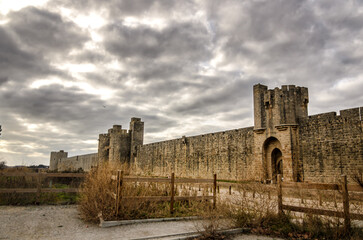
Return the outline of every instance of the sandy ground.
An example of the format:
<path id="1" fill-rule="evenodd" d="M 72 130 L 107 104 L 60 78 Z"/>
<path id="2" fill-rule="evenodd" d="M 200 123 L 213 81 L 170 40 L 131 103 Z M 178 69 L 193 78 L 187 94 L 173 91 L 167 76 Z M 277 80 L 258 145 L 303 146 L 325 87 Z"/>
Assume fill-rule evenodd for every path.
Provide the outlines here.
<path id="1" fill-rule="evenodd" d="M 0 206 L 0 239 L 85 239 L 89 240 L 96 239 L 134 239 L 152 237 L 196 231 L 196 226 L 195 222 L 191 221 L 169 222 L 138 224 L 108 228 L 101 228 L 96 225 L 83 222 L 79 217 L 76 205 L 68 206 L 20 206 L 16 207 L 12 206 Z M 234 238 L 236 240 L 240 240 L 244 239 L 251 240 L 270 240 L 275 238 L 251 235 L 241 235 Z"/>

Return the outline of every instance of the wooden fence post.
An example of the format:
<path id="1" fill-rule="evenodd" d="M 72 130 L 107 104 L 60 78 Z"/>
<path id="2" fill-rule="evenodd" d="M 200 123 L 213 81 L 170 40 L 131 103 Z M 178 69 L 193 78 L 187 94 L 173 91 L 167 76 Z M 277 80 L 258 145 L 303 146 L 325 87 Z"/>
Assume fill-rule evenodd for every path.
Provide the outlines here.
<path id="1" fill-rule="evenodd" d="M 37 194 L 36 199 L 37 197 L 37 202 L 40 203 L 41 197 L 41 179 L 42 181 L 41 177 L 41 173 L 38 168 L 37 173 L 38 171 L 37 178 Z"/>
<path id="2" fill-rule="evenodd" d="M 318 190 L 317 189 L 318 194 L 319 204 L 319 206 L 322 206 L 322 196 L 320 191 Z"/>
<path id="3" fill-rule="evenodd" d="M 116 216 L 118 216 L 119 207 L 121 196 L 121 192 L 123 181 L 123 171 L 119 170 L 117 171 L 116 188 L 116 201 L 115 199 Z"/>
<path id="4" fill-rule="evenodd" d="M 279 215 L 283 213 L 282 202 L 282 189 L 281 178 L 281 174 L 278 174 L 277 177 L 277 187 L 278 203 L 278 213 Z"/>
<path id="5" fill-rule="evenodd" d="M 174 185 L 175 179 L 175 175 L 173 172 L 171 175 L 171 182 L 170 180 L 171 188 L 171 193 L 170 208 L 170 214 L 173 214 L 174 210 L 174 200 L 175 194 Z"/>
<path id="6" fill-rule="evenodd" d="M 217 208 L 216 207 L 216 198 L 217 182 L 217 174 L 214 174 L 213 189 L 213 209 Z"/>
<path id="7" fill-rule="evenodd" d="M 229 195 L 233 194 L 232 193 L 232 186 L 230 184 L 229 189 Z"/>
<path id="8" fill-rule="evenodd" d="M 119 182 L 120 176 L 119 171 L 117 171 L 116 176 L 116 190 L 115 205 L 115 216 L 119 215 L 118 214 L 118 203 L 119 189 L 118 191 L 119 187 Z"/>
<path id="9" fill-rule="evenodd" d="M 342 181 L 342 194 L 343 200 L 344 218 L 344 228 L 346 233 L 350 231 L 350 222 L 349 205 L 349 196 L 347 186 L 347 176 L 345 175 L 343 175 L 341 179 Z"/>

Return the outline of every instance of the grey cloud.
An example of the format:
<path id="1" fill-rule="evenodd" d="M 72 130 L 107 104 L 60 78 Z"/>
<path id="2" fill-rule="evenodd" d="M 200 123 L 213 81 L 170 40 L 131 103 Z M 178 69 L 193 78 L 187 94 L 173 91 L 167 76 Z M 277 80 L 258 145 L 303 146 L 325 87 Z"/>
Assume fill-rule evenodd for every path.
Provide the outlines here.
<path id="1" fill-rule="evenodd" d="M 142 16 L 146 14 L 150 16 L 157 16 L 170 17 L 170 14 L 174 12 L 187 11 L 191 11 L 195 9 L 194 1 L 184 0 L 185 1 L 171 0 L 156 0 L 152 1 L 148 0 L 106 0 L 102 1 L 94 0 L 80 0 L 76 1 L 68 0 L 53 0 L 48 3 L 48 6 L 52 7 L 56 7 L 63 6 L 68 8 L 75 9 L 80 12 L 87 13 L 93 11 L 102 11 L 104 15 L 112 21 L 122 18 L 125 16 Z"/>
<path id="2" fill-rule="evenodd" d="M 31 89 L 25 88 L 16 90 L 12 89 L 8 89 L 7 91 L 2 91 L 0 104 L 1 108 L 20 116 L 30 122 L 38 122 L 43 123 L 50 122 L 57 124 L 68 123 L 62 127 L 71 131 L 75 128 L 78 132 L 85 131 L 89 125 L 97 125 L 97 121 L 102 122 L 102 115 L 105 110 L 104 108 L 105 102 L 89 94 L 82 93 L 78 88 L 65 88 L 59 85 L 53 85 L 37 89 Z M 115 119 L 115 117 L 112 113 L 108 112 L 108 116 Z M 112 110 L 113 106 L 108 106 L 108 111 Z"/>
<path id="3" fill-rule="evenodd" d="M 221 81 L 217 84 L 210 86 L 207 91 L 195 92 L 187 102 L 176 102 L 176 104 L 170 106 L 170 110 L 174 112 L 179 115 L 195 116 L 202 115 L 206 116 L 208 115 L 212 115 L 217 112 L 227 112 L 231 110 L 240 108 L 247 103 L 251 103 L 251 91 L 253 82 L 245 81 L 242 79 L 236 79 L 236 80 L 227 82 Z M 206 84 L 208 83 L 206 80 Z"/>
<path id="4" fill-rule="evenodd" d="M 168 57 L 172 60 L 176 60 L 180 59 L 187 61 L 205 60 L 210 55 L 208 49 L 208 43 L 209 39 L 207 31 L 201 24 L 181 23 L 182 24 L 176 23 L 171 26 L 161 31 L 141 26 L 138 28 L 131 28 L 121 25 L 109 25 L 104 29 L 105 39 L 105 48 L 112 54 L 118 55 L 121 58 L 137 57 L 138 58 L 153 58 Z"/>
<path id="5" fill-rule="evenodd" d="M 24 79 L 29 78 L 36 75 L 40 75 L 49 74 L 53 71 L 49 69 L 41 56 L 38 56 L 27 52 L 21 49 L 21 47 L 17 45 L 15 40 L 11 36 L 8 31 L 1 27 L 0 28 L 0 71 L 0 78 L 9 80 L 18 79 Z"/>
<path id="6" fill-rule="evenodd" d="M 225 54 L 226 58 L 219 66 L 232 64 L 243 71 L 246 63 L 258 67 L 258 72 L 253 72 L 253 74 L 269 78 L 278 86 L 282 83 L 292 83 L 309 87 L 312 91 L 311 98 L 313 99 L 318 97 L 312 89 L 317 88 L 327 88 L 346 76 L 358 77 L 361 71 L 360 67 L 362 59 L 361 44 L 353 43 L 362 38 L 361 24 L 357 24 L 362 17 L 358 12 L 363 5 L 353 1 L 343 4 L 333 1 L 253 1 L 246 2 L 231 1 L 220 3 L 215 1 L 209 8 L 210 21 L 216 23 L 214 29 L 216 33 L 216 44 L 221 46 L 221 52 Z M 241 10 L 239 15 L 233 14 L 231 18 L 225 18 L 226 8 L 233 12 L 232 7 Z M 348 96 L 349 92 L 343 93 Z"/>
<path id="7" fill-rule="evenodd" d="M 84 32 L 73 23 L 63 20 L 59 14 L 33 7 L 28 7 L 16 12 L 9 13 L 10 22 L 8 27 L 15 32 L 22 43 L 27 45 L 32 51 L 36 52 L 40 50 L 45 54 L 49 54 L 49 52 L 45 52 L 43 51 L 58 52 L 62 52 L 62 54 L 66 54 L 70 49 L 82 47 L 83 43 L 88 39 L 88 33 Z"/>
<path id="8" fill-rule="evenodd" d="M 60 15 L 45 10 L 41 10 L 34 7 L 27 7 L 16 12 L 12 12 L 8 14 L 7 18 L 9 22 L 0 27 L 0 57 L 2 60 L 0 63 L 0 78 L 4 79 L 26 82 L 37 77 L 43 78 L 47 76 L 55 75 L 61 77 L 69 77 L 67 73 L 59 70 L 50 65 L 50 60 L 53 61 L 56 53 L 62 58 L 68 54 L 68 51 L 76 47 L 81 47 L 87 39 L 87 34 L 83 32 L 72 23 L 63 21 Z"/>
<path id="9" fill-rule="evenodd" d="M 8 77 L 0 77 L 0 85 L 1 85 L 7 82 L 8 81 Z"/>

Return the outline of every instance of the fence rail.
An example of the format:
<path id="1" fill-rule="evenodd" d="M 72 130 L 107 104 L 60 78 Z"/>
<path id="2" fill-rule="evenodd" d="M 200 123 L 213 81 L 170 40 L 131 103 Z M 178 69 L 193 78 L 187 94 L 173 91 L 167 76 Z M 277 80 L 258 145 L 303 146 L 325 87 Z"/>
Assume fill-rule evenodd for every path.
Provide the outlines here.
<path id="1" fill-rule="evenodd" d="M 57 177 L 74 178 L 82 178 L 86 176 L 86 173 L 41 173 L 43 172 L 36 173 L 18 172 L 13 172 L 15 173 L 9 172 L 0 172 L 0 176 L 11 177 L 18 177 L 16 176 L 23 177 L 28 176 L 35 177 L 39 176 L 39 175 L 43 177 Z"/>
<path id="2" fill-rule="evenodd" d="M 170 178 L 160 178 L 140 177 L 136 177 L 124 176 L 123 171 L 119 170 L 116 175 L 112 175 L 111 179 L 116 181 L 116 192 L 108 194 L 115 200 L 115 213 L 117 217 L 119 211 L 121 199 L 127 200 L 144 201 L 170 201 L 170 213 L 174 213 L 174 201 L 195 200 L 213 200 L 213 207 L 216 208 L 217 179 L 217 175 L 215 173 L 213 179 L 190 179 L 184 178 L 176 179 L 174 173 L 172 173 Z M 171 191 L 169 196 L 123 196 L 122 194 L 123 182 L 154 182 L 165 183 L 170 184 Z M 213 196 L 175 196 L 175 183 L 206 183 L 213 184 Z"/>
<path id="3" fill-rule="evenodd" d="M 52 188 L 42 188 L 41 183 L 42 183 L 42 179 L 44 179 L 48 177 L 57 178 L 84 178 L 86 175 L 86 173 L 41 173 L 43 172 L 35 173 L 30 173 L 20 172 L 14 173 L 4 172 L 0 172 L 0 178 L 1 176 L 10 177 L 36 177 L 37 179 L 37 187 L 35 188 L 0 188 L 0 193 L 36 193 L 39 195 L 42 193 L 61 193 L 59 192 L 68 193 L 76 193 L 81 191 L 77 188 L 66 188 L 62 189 Z"/>
<path id="4" fill-rule="evenodd" d="M 344 227 L 347 232 L 350 228 L 350 220 L 353 219 L 359 220 L 363 220 L 363 214 L 350 213 L 349 208 L 349 191 L 363 192 L 363 188 L 358 185 L 348 185 L 346 175 L 343 175 L 341 179 L 342 184 L 331 184 L 309 183 L 282 183 L 282 178 L 279 173 L 277 181 L 278 205 L 278 210 L 279 214 L 282 214 L 284 209 L 285 210 L 306 213 L 320 215 L 331 216 L 335 217 L 344 218 Z M 284 188 L 310 189 L 325 190 L 336 190 L 341 191 L 342 194 L 343 212 L 321 209 L 301 207 L 283 204 L 283 198 L 282 189 Z M 321 199 L 318 200 L 321 201 Z"/>

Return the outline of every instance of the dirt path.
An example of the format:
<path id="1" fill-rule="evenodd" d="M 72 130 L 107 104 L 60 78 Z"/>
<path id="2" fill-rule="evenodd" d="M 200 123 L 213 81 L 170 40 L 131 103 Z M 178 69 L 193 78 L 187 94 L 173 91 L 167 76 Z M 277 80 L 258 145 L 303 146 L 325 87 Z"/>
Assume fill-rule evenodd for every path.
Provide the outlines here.
<path id="1" fill-rule="evenodd" d="M 195 223 L 191 221 L 169 222 L 138 224 L 108 228 L 101 228 L 96 225 L 84 223 L 78 216 L 77 206 L 72 205 L 70 206 L 25 206 L 27 207 L 0 206 L 0 239 L 85 239 L 89 240 L 96 239 L 133 239 L 172 234 L 176 234 L 186 232 L 195 231 Z M 264 240 L 274 239 L 265 237 L 250 235 L 236 237 L 235 239 L 242 240 L 242 239 L 255 240 L 259 239 Z"/>

